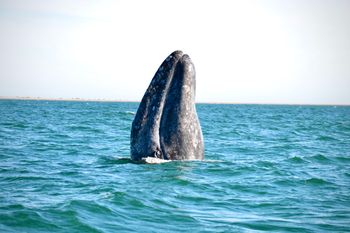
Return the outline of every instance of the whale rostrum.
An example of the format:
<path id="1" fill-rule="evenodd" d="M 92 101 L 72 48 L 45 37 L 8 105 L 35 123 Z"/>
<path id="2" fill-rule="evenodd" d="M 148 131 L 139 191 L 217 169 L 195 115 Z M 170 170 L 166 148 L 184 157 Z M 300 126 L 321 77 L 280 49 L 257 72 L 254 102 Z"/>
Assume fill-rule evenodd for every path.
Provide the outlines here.
<path id="1" fill-rule="evenodd" d="M 153 157 L 168 160 L 200 160 L 204 159 L 204 146 L 202 133 L 195 106 L 195 93 L 196 89 L 195 70 L 194 66 L 189 56 L 180 51 L 175 51 L 165 59 L 157 71 L 143 97 L 136 114 L 131 129 L 131 158 L 137 161 L 147 157 Z"/>

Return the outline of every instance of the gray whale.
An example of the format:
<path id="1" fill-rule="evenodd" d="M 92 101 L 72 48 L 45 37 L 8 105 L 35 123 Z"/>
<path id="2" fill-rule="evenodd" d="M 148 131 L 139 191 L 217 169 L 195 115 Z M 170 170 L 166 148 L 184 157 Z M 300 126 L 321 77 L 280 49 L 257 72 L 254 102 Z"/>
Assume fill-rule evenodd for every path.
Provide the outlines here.
<path id="1" fill-rule="evenodd" d="M 165 59 L 157 71 L 143 97 L 132 124 L 130 137 L 131 153 L 131 159 L 138 161 L 147 157 L 153 157 L 168 160 L 200 160 L 204 159 L 204 145 L 202 133 L 195 106 L 195 68 L 189 56 L 180 51 L 175 51 Z"/>

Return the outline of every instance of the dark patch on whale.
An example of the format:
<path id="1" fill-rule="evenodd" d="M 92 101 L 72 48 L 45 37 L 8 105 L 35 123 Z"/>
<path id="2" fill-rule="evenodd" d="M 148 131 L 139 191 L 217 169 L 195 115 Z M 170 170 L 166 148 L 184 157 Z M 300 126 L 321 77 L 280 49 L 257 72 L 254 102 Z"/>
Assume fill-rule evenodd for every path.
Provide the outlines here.
<path id="1" fill-rule="evenodd" d="M 204 146 L 202 133 L 195 106 L 195 68 L 189 56 L 180 51 L 175 51 L 165 59 L 157 71 L 143 97 L 136 114 L 131 129 L 131 158 L 134 160 L 140 160 L 146 157 L 152 157 L 169 160 L 185 160 L 204 159 Z"/>

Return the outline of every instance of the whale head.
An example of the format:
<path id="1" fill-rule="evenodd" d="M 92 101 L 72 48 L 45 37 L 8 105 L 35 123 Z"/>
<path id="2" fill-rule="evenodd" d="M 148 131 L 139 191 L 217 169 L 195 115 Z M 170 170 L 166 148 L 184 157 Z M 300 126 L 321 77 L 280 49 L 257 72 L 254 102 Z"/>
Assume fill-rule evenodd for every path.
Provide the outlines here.
<path id="1" fill-rule="evenodd" d="M 175 51 L 168 56 L 163 62 L 156 73 L 145 93 L 140 104 L 131 127 L 131 158 L 134 160 L 140 160 L 146 157 L 153 157 L 172 160 L 204 159 L 204 146 L 202 133 L 195 107 L 195 91 L 196 87 L 195 72 L 195 68 L 189 56 L 180 51 Z"/>

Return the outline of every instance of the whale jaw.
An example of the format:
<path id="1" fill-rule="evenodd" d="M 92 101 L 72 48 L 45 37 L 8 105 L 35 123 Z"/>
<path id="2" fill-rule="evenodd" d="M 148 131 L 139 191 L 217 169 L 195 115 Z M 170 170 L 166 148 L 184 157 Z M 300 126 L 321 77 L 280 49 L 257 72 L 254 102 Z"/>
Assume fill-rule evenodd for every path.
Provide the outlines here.
<path id="1" fill-rule="evenodd" d="M 167 57 L 159 68 L 146 91 L 133 121 L 131 131 L 131 158 L 134 160 L 140 160 L 146 157 L 152 157 L 170 160 L 183 160 L 204 159 L 204 146 L 202 133 L 195 107 L 195 71 L 194 66 L 189 56 L 184 54 L 180 51 L 175 51 Z"/>

